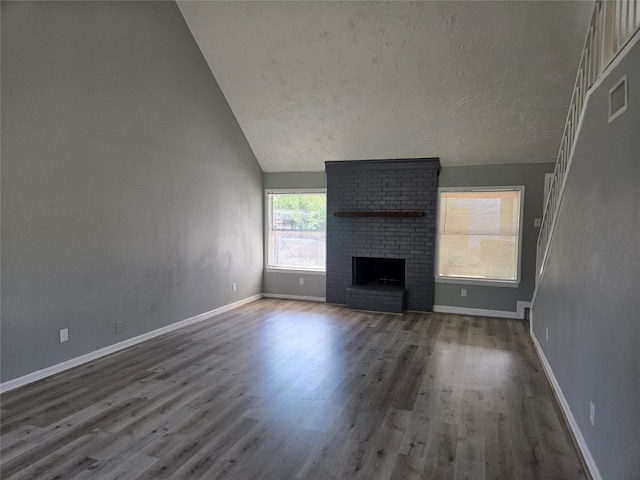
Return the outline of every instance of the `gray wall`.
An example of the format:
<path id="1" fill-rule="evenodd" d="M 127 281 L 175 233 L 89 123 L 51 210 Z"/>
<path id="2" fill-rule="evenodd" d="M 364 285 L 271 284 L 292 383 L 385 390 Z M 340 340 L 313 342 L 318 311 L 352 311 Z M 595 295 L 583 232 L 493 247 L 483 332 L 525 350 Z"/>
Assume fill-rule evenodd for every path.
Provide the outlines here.
<path id="1" fill-rule="evenodd" d="M 534 226 L 534 219 L 542 217 L 544 200 L 544 179 L 545 173 L 553 172 L 554 163 L 539 163 L 535 164 L 518 164 L 448 167 L 443 167 L 440 172 L 439 187 L 459 187 L 525 185 L 521 272 L 521 282 L 519 288 L 440 283 L 436 283 L 435 294 L 435 305 L 445 306 L 515 312 L 519 301 L 530 302 L 535 288 L 536 245 L 539 228 Z M 461 297 L 461 288 L 467 288 L 467 297 Z"/>
<path id="2" fill-rule="evenodd" d="M 2 339 L 1 378 L 3 382 L 262 292 L 262 172 L 174 2 L 1 2 L 2 13 Z M 59 344 L 58 330 L 69 327 L 70 341 Z M 115 335 L 115 321 L 124 321 L 124 333 Z M 230 282 L 239 284 L 234 293 Z"/>
<path id="3" fill-rule="evenodd" d="M 569 174 L 556 229 L 551 244 L 548 263 L 533 305 L 533 332 L 540 345 L 603 478 L 620 480 L 639 479 L 640 472 L 640 160 L 640 43 L 632 51 L 595 92 L 590 98 Z M 608 91 L 624 74 L 628 75 L 629 103 L 627 112 L 608 124 Z M 590 401 L 595 405 L 595 426 L 591 425 L 589 419 Z M 549 328 L 549 341 L 545 340 L 545 328 Z"/>
<path id="4" fill-rule="evenodd" d="M 283 296 L 310 297 L 324 300 L 326 292 L 326 274 L 320 273 L 298 272 L 294 273 L 284 272 L 269 272 L 265 270 L 263 276 L 263 291 L 266 295 Z M 315 188 L 326 188 L 326 172 L 281 172 L 279 173 L 264 173 L 264 189 L 272 189 Z M 300 285 L 300 278 L 304 279 L 304 285 Z"/>
<path id="5" fill-rule="evenodd" d="M 264 173 L 264 189 L 284 189 L 307 188 L 327 188 L 327 183 L 326 174 L 323 170 L 322 172 L 290 172 L 268 173 Z"/>

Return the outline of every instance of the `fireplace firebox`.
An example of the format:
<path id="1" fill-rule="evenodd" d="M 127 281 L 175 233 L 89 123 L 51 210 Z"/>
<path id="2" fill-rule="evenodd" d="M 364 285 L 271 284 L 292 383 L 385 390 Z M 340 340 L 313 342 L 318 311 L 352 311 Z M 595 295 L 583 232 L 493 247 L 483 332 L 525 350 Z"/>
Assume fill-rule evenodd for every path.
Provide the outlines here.
<path id="1" fill-rule="evenodd" d="M 405 286 L 405 259 L 385 258 L 361 257 L 352 257 L 352 269 L 353 285 L 385 285 L 401 287 Z"/>
<path id="2" fill-rule="evenodd" d="M 347 303 L 348 308 L 399 313 L 404 312 L 406 299 L 405 280 L 405 259 L 389 258 L 365 257 L 353 256 L 352 261 L 352 285 L 346 289 Z"/>

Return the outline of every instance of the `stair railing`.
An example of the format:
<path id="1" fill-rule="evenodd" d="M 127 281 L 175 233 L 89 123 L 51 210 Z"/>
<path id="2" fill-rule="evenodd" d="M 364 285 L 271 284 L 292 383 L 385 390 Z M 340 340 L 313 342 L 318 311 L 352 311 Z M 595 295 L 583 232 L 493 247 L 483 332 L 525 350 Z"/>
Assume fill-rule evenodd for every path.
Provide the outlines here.
<path id="1" fill-rule="evenodd" d="M 547 259 L 549 243 L 552 235 L 562 196 L 567 175 L 572 159 L 575 140 L 588 91 L 633 36 L 640 26 L 640 0 L 596 0 L 588 29 L 562 138 L 555 168 L 546 200 L 537 246 L 537 258 L 536 281 L 541 278 Z"/>

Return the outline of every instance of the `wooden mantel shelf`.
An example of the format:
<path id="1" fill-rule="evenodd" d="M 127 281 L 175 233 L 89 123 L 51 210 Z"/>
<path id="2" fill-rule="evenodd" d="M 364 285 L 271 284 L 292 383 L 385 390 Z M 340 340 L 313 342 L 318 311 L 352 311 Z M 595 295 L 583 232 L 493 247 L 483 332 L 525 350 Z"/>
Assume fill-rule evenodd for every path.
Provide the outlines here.
<path id="1" fill-rule="evenodd" d="M 425 211 L 338 211 L 333 213 L 335 217 L 367 217 L 390 218 L 416 218 L 425 216 Z"/>

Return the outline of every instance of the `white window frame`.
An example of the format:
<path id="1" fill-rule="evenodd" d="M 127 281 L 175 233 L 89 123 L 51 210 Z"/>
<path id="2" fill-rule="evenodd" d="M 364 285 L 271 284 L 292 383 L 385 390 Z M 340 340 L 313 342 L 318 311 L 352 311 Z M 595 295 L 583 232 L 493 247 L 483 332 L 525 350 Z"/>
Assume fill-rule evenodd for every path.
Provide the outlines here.
<path id="1" fill-rule="evenodd" d="M 513 185 L 509 186 L 493 186 L 471 187 L 442 187 L 438 188 L 437 201 L 437 215 L 436 224 L 438 229 L 440 225 L 440 205 L 441 193 L 452 192 L 483 192 L 520 191 L 520 203 L 518 241 L 517 272 L 517 276 L 515 280 L 506 280 L 484 279 L 463 277 L 445 276 L 439 275 L 439 240 L 440 236 L 439 231 L 436 231 L 435 249 L 435 283 L 444 283 L 490 286 L 507 287 L 516 288 L 520 286 L 521 278 L 522 250 L 522 244 L 524 232 L 524 215 L 525 189 L 524 185 Z"/>
<path id="2" fill-rule="evenodd" d="M 325 265 L 322 269 L 306 268 L 302 267 L 298 268 L 289 268 L 273 266 L 269 266 L 269 255 L 270 227 L 272 223 L 272 213 L 270 208 L 269 199 L 269 194 L 321 194 L 325 195 L 325 202 L 326 200 L 327 188 L 307 188 L 299 189 L 265 189 L 264 205 L 265 209 L 264 234 L 264 267 L 266 272 L 273 273 L 298 273 L 303 272 L 312 275 L 326 275 L 326 259 Z M 325 249 L 326 247 L 326 230 L 325 232 Z"/>

